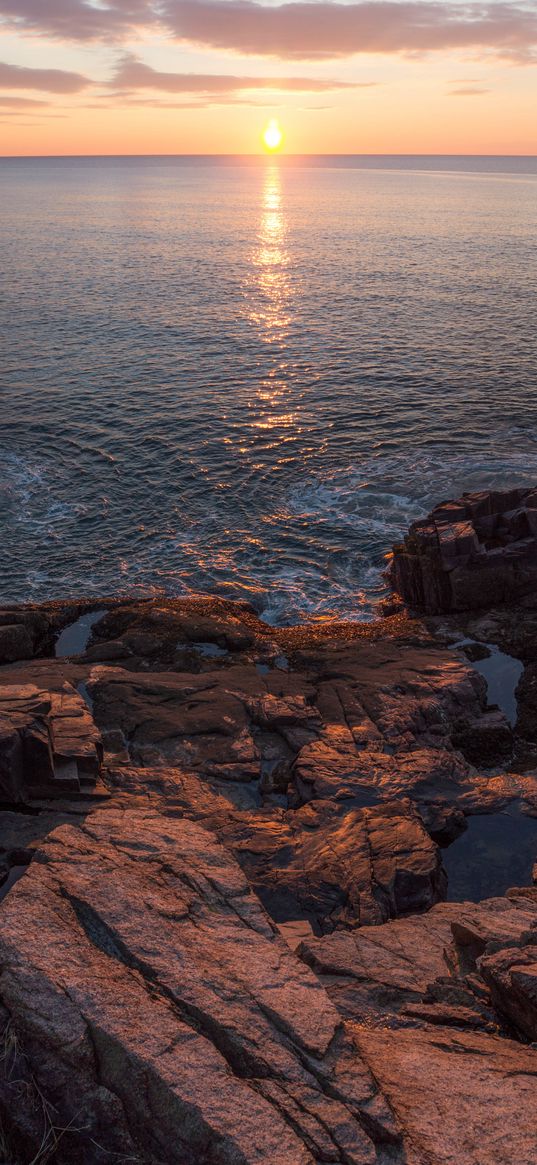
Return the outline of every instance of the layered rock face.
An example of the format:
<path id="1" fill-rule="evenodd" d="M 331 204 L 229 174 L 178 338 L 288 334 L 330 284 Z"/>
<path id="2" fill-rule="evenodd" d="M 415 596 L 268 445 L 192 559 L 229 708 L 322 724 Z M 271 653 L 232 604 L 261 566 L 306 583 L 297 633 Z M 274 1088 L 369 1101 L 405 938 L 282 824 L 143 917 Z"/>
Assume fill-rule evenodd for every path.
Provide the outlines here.
<path id="1" fill-rule="evenodd" d="M 460 499 L 437 506 L 426 519 L 414 523 L 401 546 L 395 546 L 391 573 L 394 588 L 411 607 L 424 613 L 435 614 L 486 608 L 534 592 L 537 586 L 537 489 L 516 489 L 512 491 L 465 494 Z"/>
<path id="2" fill-rule="evenodd" d="M 155 1165 L 449 1165 L 535 1165 L 537 1124 L 531 1099 L 536 1071 L 535 982 L 537 906 L 531 887 L 479 904 L 448 903 L 441 849 L 464 831 L 466 815 L 516 806 L 537 813 L 537 780 L 533 772 L 480 772 L 467 757 L 481 739 L 489 762 L 511 729 L 502 714 L 486 706 L 485 684 L 464 658 L 435 643 L 426 628 L 401 616 L 367 627 L 272 630 L 244 605 L 202 599 L 159 603 L 108 603 L 77 658 L 52 658 L 49 638 L 89 611 L 88 604 L 58 605 L 27 615 L 47 628 L 28 661 L 12 661 L 0 669 L 0 761 L 5 809 L 0 826 L 0 871 L 6 893 L 0 905 L 0 1116 L 7 1165 L 103 1165 L 131 1161 Z M 35 739 L 47 761 L 37 780 Z"/>
<path id="3" fill-rule="evenodd" d="M 82 786 L 95 786 L 103 757 L 101 736 L 82 698 L 69 683 L 65 683 L 56 691 L 43 690 L 31 683 L 9 684 L 0 685 L 0 801 L 18 802 L 41 796 L 47 797 L 64 796 L 66 792 L 79 792 Z"/>

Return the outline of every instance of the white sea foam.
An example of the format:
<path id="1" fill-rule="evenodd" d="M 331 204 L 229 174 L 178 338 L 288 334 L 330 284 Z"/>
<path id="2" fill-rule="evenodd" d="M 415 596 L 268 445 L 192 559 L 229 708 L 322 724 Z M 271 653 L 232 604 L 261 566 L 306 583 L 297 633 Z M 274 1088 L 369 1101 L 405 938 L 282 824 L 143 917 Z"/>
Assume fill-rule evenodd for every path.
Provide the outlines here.
<path id="1" fill-rule="evenodd" d="M 386 554 L 404 534 L 410 522 L 425 514 L 432 504 L 471 488 L 502 487 L 537 480 L 537 449 L 535 443 L 524 452 L 492 453 L 479 459 L 450 451 L 389 454 L 371 456 L 357 464 L 325 470 L 287 488 L 280 514 L 266 514 L 261 543 L 256 515 L 237 510 L 237 527 L 221 530 L 215 512 L 194 518 L 185 514 L 183 526 L 163 535 L 159 528 L 145 530 L 113 564 L 105 561 L 106 577 L 70 567 L 68 590 L 99 594 L 111 590 L 182 595 L 201 590 L 251 600 L 267 622 L 277 625 L 325 618 L 370 619 L 375 617 L 377 602 L 388 591 L 385 579 Z M 11 501 L 13 530 L 22 528 L 34 539 L 50 538 L 58 543 L 58 553 L 68 544 L 82 521 L 80 549 L 84 552 L 84 521 L 92 507 L 54 494 L 64 491 L 65 482 L 49 480 L 42 466 L 5 451 L 2 460 L 4 490 Z M 34 598 L 58 591 L 53 570 L 32 566 L 26 573 L 27 595 Z"/>

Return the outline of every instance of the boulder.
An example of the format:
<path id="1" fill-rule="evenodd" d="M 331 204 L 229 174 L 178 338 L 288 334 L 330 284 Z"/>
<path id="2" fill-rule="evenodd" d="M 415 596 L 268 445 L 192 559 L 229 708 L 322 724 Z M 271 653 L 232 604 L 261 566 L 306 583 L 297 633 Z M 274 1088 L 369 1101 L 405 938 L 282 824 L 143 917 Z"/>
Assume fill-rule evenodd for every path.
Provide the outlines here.
<path id="1" fill-rule="evenodd" d="M 33 658 L 51 648 L 52 644 L 51 621 L 46 607 L 12 606 L 0 608 L 0 665 Z"/>
<path id="2" fill-rule="evenodd" d="M 482 609 L 534 592 L 537 584 L 537 491 L 533 489 L 519 489 L 502 492 L 496 491 L 464 494 L 459 500 L 438 505 L 427 518 L 413 523 L 403 543 L 395 547 L 390 573 L 393 587 L 413 609 L 430 614 Z"/>
<path id="3" fill-rule="evenodd" d="M 455 747 L 461 750 L 470 762 L 488 768 L 510 760 L 513 752 L 513 733 L 502 710 L 494 708 L 461 724 L 454 734 L 453 741 Z"/>
<path id="4" fill-rule="evenodd" d="M 255 813 L 236 813 L 221 827 L 219 834 L 227 846 L 232 849 L 272 917 L 281 923 L 306 918 L 320 931 L 378 923 L 412 910 L 425 910 L 445 896 L 447 883 L 438 848 L 429 837 L 417 812 L 409 799 L 384 803 L 376 807 L 345 811 L 335 802 L 315 801 L 296 811 L 275 810 Z"/>
<path id="5" fill-rule="evenodd" d="M 437 1011 L 443 1016 L 445 1007 L 463 1006 L 475 1022 L 487 1027 L 492 1020 L 498 1025 L 483 965 L 488 965 L 489 952 L 509 950 L 537 926 L 537 902 L 518 894 L 510 898 L 488 899 L 476 904 L 448 902 L 435 905 L 428 913 L 394 920 L 381 926 L 365 926 L 360 929 L 307 939 L 300 948 L 301 958 L 315 970 L 341 1013 L 351 1019 L 368 1017 L 371 1022 L 379 1022 L 388 1015 L 400 1018 L 408 1013 L 408 1005 L 428 1006 L 427 1022 L 433 1022 Z M 455 1016 L 452 1023 L 458 1027 L 459 1022 Z"/>
<path id="6" fill-rule="evenodd" d="M 33 642 L 32 637 L 28 629 L 23 624 L 14 624 L 12 625 L 0 625 L 0 663 L 9 663 L 19 660 L 28 659 L 33 656 Z"/>

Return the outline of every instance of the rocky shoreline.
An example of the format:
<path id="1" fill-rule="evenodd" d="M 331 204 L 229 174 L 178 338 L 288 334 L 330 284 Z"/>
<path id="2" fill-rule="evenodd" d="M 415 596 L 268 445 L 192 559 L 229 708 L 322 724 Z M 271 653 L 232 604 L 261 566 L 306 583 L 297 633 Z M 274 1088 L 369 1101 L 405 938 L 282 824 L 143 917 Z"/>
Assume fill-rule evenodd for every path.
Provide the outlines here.
<path id="1" fill-rule="evenodd" d="M 537 1155 L 535 1088 L 537 1062 L 537 886 L 532 885 L 531 864 L 537 857 L 537 596 L 528 592 L 493 608 L 411 617 L 400 604 L 376 624 L 326 624 L 277 630 L 263 623 L 248 605 L 204 597 L 171 601 L 89 600 L 0 609 L 0 1024 L 0 1160 L 6 1165 L 105 1165 L 126 1161 L 157 1165 L 314 1165 L 534 1165 Z M 466 901 L 453 901 L 446 868 L 469 823 L 495 819 L 511 829 L 513 857 L 521 857 L 520 820 L 528 849 L 527 878 L 513 889 L 507 858 L 501 895 L 477 897 L 461 869 Z M 517 660 L 516 717 L 490 702 L 482 661 Z M 498 859 L 483 853 L 482 882 Z"/>

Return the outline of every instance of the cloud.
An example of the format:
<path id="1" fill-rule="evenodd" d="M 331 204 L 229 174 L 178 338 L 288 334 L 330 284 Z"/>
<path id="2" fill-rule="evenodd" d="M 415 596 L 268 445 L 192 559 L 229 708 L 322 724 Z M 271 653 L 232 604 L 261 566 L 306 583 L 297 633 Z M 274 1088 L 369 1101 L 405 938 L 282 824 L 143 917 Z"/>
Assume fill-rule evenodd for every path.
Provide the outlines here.
<path id="1" fill-rule="evenodd" d="M 54 69 L 29 68 L 0 62 L 0 87 L 10 89 L 37 90 L 57 94 L 70 94 L 80 92 L 92 83 L 89 79 L 77 73 Z"/>
<path id="2" fill-rule="evenodd" d="M 0 109 L 5 110 L 5 109 L 16 110 L 40 107 L 46 107 L 48 103 L 42 100 L 26 98 L 0 94 Z"/>
<path id="3" fill-rule="evenodd" d="M 157 23 L 159 0 L 108 0 L 107 5 L 96 4 L 89 0 L 0 0 L 0 18 L 4 17 L 4 23 L 14 28 L 24 29 L 56 37 L 81 41 L 123 37 L 138 28 Z"/>
<path id="4" fill-rule="evenodd" d="M 360 3 L 342 3 L 319 0 L 285 3 L 275 6 L 247 0 L 163 0 L 159 8 L 167 25 L 178 38 L 215 49 L 292 59 L 337 58 L 359 53 L 409 53 L 469 49 L 488 49 L 508 58 L 524 58 L 537 44 L 537 10 L 532 3 L 447 3 L 440 0 L 366 0 Z"/>
<path id="5" fill-rule="evenodd" d="M 215 106 L 237 106 L 268 110 L 273 110 L 280 107 L 281 102 L 265 99 L 254 100 L 241 94 L 219 93 L 203 94 L 191 100 L 164 101 L 150 96 L 136 97 L 129 94 L 123 95 L 122 106 L 128 109 L 133 108 L 138 108 L 164 110 L 181 110 L 188 109 L 197 111 Z M 104 106 L 103 101 L 89 105 L 85 105 L 84 108 L 102 110 Z M 118 102 L 113 102 L 110 108 L 118 108 Z"/>
<path id="6" fill-rule="evenodd" d="M 170 35 L 183 42 L 244 54 L 308 60 L 348 57 L 358 53 L 417 54 L 449 50 L 491 52 L 506 59 L 524 61 L 537 59 L 537 8 L 534 0 L 360 0 L 347 3 L 337 0 L 286 0 L 279 4 L 257 0 L 0 0 L 0 25 L 74 41 L 102 40 L 123 43 L 132 33 L 154 31 Z"/>
<path id="7" fill-rule="evenodd" d="M 482 95 L 490 92 L 490 90 L 486 88 L 466 87 L 456 88 L 448 92 L 448 96 L 462 97 Z"/>
<path id="8" fill-rule="evenodd" d="M 240 76 L 224 74 L 197 74 L 160 72 L 129 55 L 124 58 L 112 80 L 113 85 L 127 91 L 145 89 L 164 91 L 170 93 L 184 93 L 205 95 L 216 94 L 232 94 L 244 90 L 276 90 L 302 92 L 322 92 L 340 89 L 354 89 L 361 86 L 357 83 L 305 77 L 270 77 Z"/>

